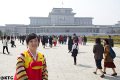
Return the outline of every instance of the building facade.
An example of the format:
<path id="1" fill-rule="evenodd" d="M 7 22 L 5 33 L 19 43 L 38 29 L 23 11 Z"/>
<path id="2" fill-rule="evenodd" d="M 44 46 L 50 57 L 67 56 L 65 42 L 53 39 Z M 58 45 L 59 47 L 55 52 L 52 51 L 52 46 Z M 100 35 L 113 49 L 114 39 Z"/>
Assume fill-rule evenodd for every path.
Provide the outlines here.
<path id="1" fill-rule="evenodd" d="M 113 25 L 93 25 L 92 20 L 94 19 L 91 17 L 74 17 L 76 13 L 72 12 L 73 11 L 72 8 L 53 8 L 51 12 L 49 13 L 48 17 L 29 17 L 30 21 L 30 24 L 29 25 L 19 24 L 6 24 L 5 26 L 1 26 L 0 29 L 3 33 L 7 33 L 7 35 L 16 35 L 14 36 L 21 35 L 25 35 L 31 33 L 35 33 L 39 35 L 54 35 L 52 34 L 57 35 L 71 35 L 75 33 L 78 35 L 100 35 L 104 34 L 102 35 L 113 34 L 120 34 L 120 20 L 117 24 Z"/>
<path id="2" fill-rule="evenodd" d="M 53 8 L 51 12 L 49 13 L 48 17 L 30 17 L 30 25 L 33 26 L 91 26 L 92 24 L 92 17 L 74 17 L 74 16 L 76 13 L 71 12 L 73 11 L 72 8 Z"/>

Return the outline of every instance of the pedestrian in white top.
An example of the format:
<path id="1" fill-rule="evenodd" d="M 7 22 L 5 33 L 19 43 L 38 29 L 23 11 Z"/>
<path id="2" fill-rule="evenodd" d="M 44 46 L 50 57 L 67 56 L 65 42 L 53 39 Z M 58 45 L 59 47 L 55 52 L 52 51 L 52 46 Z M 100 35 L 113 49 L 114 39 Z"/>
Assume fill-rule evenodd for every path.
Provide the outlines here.
<path id="1" fill-rule="evenodd" d="M 7 38 L 8 37 L 4 36 L 3 45 L 3 54 L 5 54 L 4 51 L 6 47 L 7 53 L 8 51 L 8 55 L 10 52 L 8 50 L 8 43 Z"/>
<path id="2" fill-rule="evenodd" d="M 76 63 L 76 59 L 78 52 L 78 48 L 79 50 L 77 40 L 74 40 L 73 43 L 72 50 L 71 50 L 73 58 L 74 58 L 74 65 L 78 64 Z"/>

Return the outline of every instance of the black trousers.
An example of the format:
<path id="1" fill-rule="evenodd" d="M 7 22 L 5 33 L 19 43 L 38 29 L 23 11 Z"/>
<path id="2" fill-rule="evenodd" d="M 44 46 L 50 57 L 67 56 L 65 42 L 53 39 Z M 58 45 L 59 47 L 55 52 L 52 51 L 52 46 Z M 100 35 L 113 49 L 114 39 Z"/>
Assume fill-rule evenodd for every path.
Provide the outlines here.
<path id="1" fill-rule="evenodd" d="M 15 44 L 11 44 L 11 47 L 16 47 L 16 45 Z"/>
<path id="2" fill-rule="evenodd" d="M 9 54 L 8 47 L 7 46 L 3 46 L 3 54 L 5 49 L 6 47 L 6 49 Z"/>
<path id="3" fill-rule="evenodd" d="M 76 56 L 74 56 L 74 64 L 76 64 Z"/>

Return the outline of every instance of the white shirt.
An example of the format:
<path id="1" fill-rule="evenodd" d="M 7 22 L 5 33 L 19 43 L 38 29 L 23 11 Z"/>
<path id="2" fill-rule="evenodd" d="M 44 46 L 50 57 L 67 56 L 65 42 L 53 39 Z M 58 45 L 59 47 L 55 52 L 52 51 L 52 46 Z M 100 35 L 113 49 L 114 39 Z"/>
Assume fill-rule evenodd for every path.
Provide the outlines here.
<path id="1" fill-rule="evenodd" d="M 3 46 L 7 46 L 7 39 L 4 39 L 3 42 Z"/>
<path id="2" fill-rule="evenodd" d="M 76 48 L 78 51 L 79 49 L 79 48 L 77 44 L 78 43 L 74 43 L 72 47 L 71 53 L 73 50 L 74 49 Z"/>

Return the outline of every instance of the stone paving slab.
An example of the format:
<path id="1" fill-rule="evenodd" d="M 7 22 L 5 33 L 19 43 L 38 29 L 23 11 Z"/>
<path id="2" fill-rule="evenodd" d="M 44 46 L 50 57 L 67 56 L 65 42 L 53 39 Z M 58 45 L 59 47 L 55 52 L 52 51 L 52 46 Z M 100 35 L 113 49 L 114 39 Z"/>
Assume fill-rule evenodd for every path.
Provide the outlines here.
<path id="1" fill-rule="evenodd" d="M 111 69 L 107 69 L 107 73 L 103 79 L 98 76 L 100 76 L 100 72 L 98 70 L 98 74 L 96 75 L 93 74 L 93 71 L 95 71 L 95 64 L 92 50 L 93 48 L 93 43 L 87 43 L 87 45 L 86 46 L 80 45 L 79 48 L 79 53 L 77 57 L 77 65 L 73 65 L 73 59 L 70 52 L 68 54 L 67 45 L 62 45 L 58 44 L 56 47 L 50 48 L 48 47 L 44 49 L 41 45 L 39 46 L 38 50 L 44 54 L 46 58 L 47 62 L 48 70 L 49 80 L 120 80 L 120 48 L 116 47 L 113 48 L 115 51 L 117 55 L 116 59 L 115 60 L 116 68 L 117 66 L 116 70 L 118 74 L 118 76 L 116 77 L 111 77 L 112 71 Z M 16 41 L 16 48 L 11 48 L 9 43 L 8 47 L 9 46 L 10 55 L 6 54 L 2 54 L 2 43 L 0 40 L 0 76 L 13 76 L 15 72 L 16 59 L 19 54 L 26 49 L 26 45 L 23 45 Z"/>

